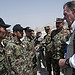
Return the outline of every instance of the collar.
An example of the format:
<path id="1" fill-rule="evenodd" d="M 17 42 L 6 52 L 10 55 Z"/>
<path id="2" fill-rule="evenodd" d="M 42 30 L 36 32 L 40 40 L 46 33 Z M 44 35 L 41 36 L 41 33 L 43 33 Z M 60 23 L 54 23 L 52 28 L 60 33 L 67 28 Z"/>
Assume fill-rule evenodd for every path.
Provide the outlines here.
<path id="1" fill-rule="evenodd" d="M 18 45 L 21 44 L 21 39 L 19 43 L 15 38 L 14 36 L 13 38 L 13 42 Z"/>
<path id="2" fill-rule="evenodd" d="M 74 31 L 75 27 L 75 21 L 74 21 L 71 26 L 73 31 Z"/>

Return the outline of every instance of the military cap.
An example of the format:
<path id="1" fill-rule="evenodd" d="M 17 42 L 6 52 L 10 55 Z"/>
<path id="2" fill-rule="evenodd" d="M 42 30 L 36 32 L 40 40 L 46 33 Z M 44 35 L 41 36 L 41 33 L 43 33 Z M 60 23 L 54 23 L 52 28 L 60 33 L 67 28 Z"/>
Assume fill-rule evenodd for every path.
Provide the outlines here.
<path id="1" fill-rule="evenodd" d="M 5 23 L 1 17 L 0 19 L 0 26 L 7 28 L 11 26 L 12 25 L 5 24 Z"/>
<path id="2" fill-rule="evenodd" d="M 64 22 L 64 19 L 62 18 L 56 18 L 56 22 Z"/>
<path id="3" fill-rule="evenodd" d="M 6 30 L 10 33 L 11 33 L 11 30 L 10 29 Z"/>
<path id="4" fill-rule="evenodd" d="M 24 28 L 19 24 L 16 24 L 13 28 L 13 31 L 18 31 L 26 29 Z"/>
<path id="5" fill-rule="evenodd" d="M 45 26 L 44 28 L 45 30 L 50 29 L 50 26 Z"/>
<path id="6" fill-rule="evenodd" d="M 25 30 L 25 31 L 29 32 L 34 30 L 29 27 L 26 27 Z"/>
<path id="7" fill-rule="evenodd" d="M 41 33 L 40 29 L 39 31 L 38 29 L 37 33 Z"/>

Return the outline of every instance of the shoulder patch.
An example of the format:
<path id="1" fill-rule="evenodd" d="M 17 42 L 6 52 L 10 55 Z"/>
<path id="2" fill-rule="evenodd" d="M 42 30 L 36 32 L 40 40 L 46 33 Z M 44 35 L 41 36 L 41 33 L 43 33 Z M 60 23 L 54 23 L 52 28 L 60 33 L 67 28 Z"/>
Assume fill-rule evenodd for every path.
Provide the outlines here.
<path id="1" fill-rule="evenodd" d="M 67 33 L 67 30 L 64 30 L 65 33 Z"/>
<path id="2" fill-rule="evenodd" d="M 7 51 L 7 57 L 11 56 L 11 51 Z"/>
<path id="3" fill-rule="evenodd" d="M 63 34 L 67 34 L 67 30 L 64 30 Z"/>

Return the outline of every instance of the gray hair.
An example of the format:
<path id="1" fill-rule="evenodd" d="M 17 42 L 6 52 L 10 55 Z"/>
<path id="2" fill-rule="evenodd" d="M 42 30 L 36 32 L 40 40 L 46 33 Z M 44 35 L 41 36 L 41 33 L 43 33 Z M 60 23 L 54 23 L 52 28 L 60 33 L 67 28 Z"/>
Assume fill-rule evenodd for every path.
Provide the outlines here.
<path id="1" fill-rule="evenodd" d="M 71 1 L 67 2 L 65 5 L 64 3 L 63 10 L 65 7 L 66 6 L 72 11 L 73 8 L 75 8 L 75 1 Z"/>

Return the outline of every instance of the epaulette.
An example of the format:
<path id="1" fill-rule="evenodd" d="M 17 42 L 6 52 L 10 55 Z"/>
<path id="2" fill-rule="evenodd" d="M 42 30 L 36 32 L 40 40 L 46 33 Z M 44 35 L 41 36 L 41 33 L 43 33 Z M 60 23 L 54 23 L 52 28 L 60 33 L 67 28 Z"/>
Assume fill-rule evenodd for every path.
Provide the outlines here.
<path id="1" fill-rule="evenodd" d="M 22 54 L 21 53 L 20 51 L 16 51 L 16 55 L 18 56 Z"/>
<path id="2" fill-rule="evenodd" d="M 18 48 L 20 46 L 18 45 L 14 48 Z"/>

